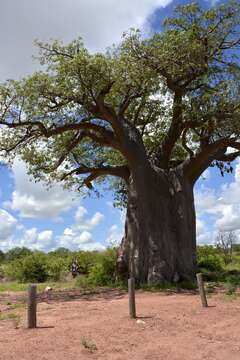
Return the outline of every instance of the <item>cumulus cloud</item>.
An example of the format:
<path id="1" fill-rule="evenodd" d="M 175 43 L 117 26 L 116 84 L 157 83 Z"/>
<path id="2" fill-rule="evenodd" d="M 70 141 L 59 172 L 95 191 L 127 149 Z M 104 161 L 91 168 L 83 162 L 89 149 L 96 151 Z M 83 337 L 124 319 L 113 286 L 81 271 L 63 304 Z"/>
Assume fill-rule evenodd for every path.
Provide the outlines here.
<path id="1" fill-rule="evenodd" d="M 41 182 L 36 183 L 30 180 L 29 175 L 28 177 L 26 166 L 24 162 L 20 160 L 15 160 L 12 168 L 15 185 L 15 189 L 12 195 L 12 198 L 10 202 L 4 203 L 7 207 L 19 212 L 20 216 L 31 218 L 44 218 L 59 219 L 59 215 L 64 212 L 66 212 L 76 206 L 76 193 L 66 190 L 64 190 L 60 184 L 54 184 L 48 190 L 45 185 Z"/>
<path id="2" fill-rule="evenodd" d="M 76 228 L 79 230 L 91 230 L 93 229 L 101 223 L 104 218 L 104 216 L 102 213 L 98 212 L 97 212 L 90 218 L 86 218 L 85 215 L 87 214 L 87 210 L 82 206 L 79 206 L 77 210 L 75 215 L 75 219 L 76 223 L 75 222 L 74 228 Z"/>
<path id="3" fill-rule="evenodd" d="M 16 229 L 17 223 L 17 219 L 14 217 L 9 213 L 3 209 L 0 209 L 0 245 L 3 241 L 5 242 L 6 241 L 12 236 Z"/>
<path id="4" fill-rule="evenodd" d="M 12 224 L 8 229 L 8 232 L 1 232 L 2 236 L 0 240 L 0 249 L 6 251 L 14 247 L 26 247 L 30 249 L 35 250 L 48 251 L 56 247 L 56 243 L 54 237 L 53 231 L 51 230 L 38 231 L 36 227 L 29 228 L 29 229 L 25 228 L 21 223 L 16 226 L 17 222 L 9 213 L 6 220 Z M 3 216 L 1 212 L 1 219 Z M 0 231 L 1 229 L 1 223 L 0 225 Z"/>
<path id="5" fill-rule="evenodd" d="M 88 47 L 94 51 L 101 50 L 115 42 L 119 41 L 122 33 L 132 27 L 142 27 L 146 20 L 156 8 L 169 4 L 172 0 L 124 0 L 120 1 L 116 0 L 44 0 L 40 1 L 26 0 L 10 0 L 1 2 L 0 23 L 0 31 L 1 53 L 5 54 L 1 60 L 0 79 L 20 77 L 24 75 L 28 74 L 38 67 L 33 61 L 31 57 L 35 50 L 33 46 L 33 40 L 37 38 L 43 41 L 47 41 L 52 38 L 62 40 L 68 42 L 75 38 L 81 36 Z"/>
<path id="6" fill-rule="evenodd" d="M 85 250 L 101 250 L 105 249 L 105 246 L 95 241 L 90 231 L 97 227 L 104 218 L 104 215 L 97 211 L 92 217 L 88 218 L 86 216 L 88 212 L 85 207 L 79 206 L 77 209 L 74 217 L 75 221 L 70 227 L 65 228 L 62 235 L 57 238 L 58 245 L 61 246 L 73 249 L 74 250 L 80 249 Z"/>
<path id="7" fill-rule="evenodd" d="M 105 242 L 111 246 L 115 246 L 119 245 L 123 236 L 123 231 L 120 230 L 118 226 L 114 224 L 114 226 L 113 224 L 109 230 L 108 236 Z"/>
<path id="8" fill-rule="evenodd" d="M 39 232 L 38 232 L 37 228 L 33 227 L 35 228 L 25 229 L 24 230 L 21 237 L 19 237 L 14 241 L 15 245 L 14 246 L 26 247 L 30 249 L 35 250 L 48 251 L 54 248 L 56 244 L 55 243 L 54 239 L 53 232 L 52 230 L 46 230 Z"/>
<path id="9" fill-rule="evenodd" d="M 207 214 L 212 215 L 215 220 L 214 227 L 213 225 L 214 231 L 240 231 L 240 160 L 238 160 L 236 164 L 235 169 L 234 179 L 232 182 L 223 184 L 220 188 L 216 190 L 211 188 L 203 188 L 195 192 L 195 199 L 196 211 L 199 221 L 201 222 L 200 218 Z"/>
<path id="10" fill-rule="evenodd" d="M 213 245 L 215 241 L 217 235 L 217 231 L 205 231 L 197 236 L 197 240 L 199 245 Z"/>
<path id="11" fill-rule="evenodd" d="M 206 226 L 203 220 L 199 219 L 196 219 L 196 233 L 198 237 L 204 233 L 205 233 Z"/>
<path id="12" fill-rule="evenodd" d="M 66 228 L 61 236 L 57 238 L 58 247 L 59 246 L 69 248 L 73 250 L 98 250 L 100 251 L 105 249 L 104 245 L 94 240 L 91 233 L 87 231 L 84 231 L 80 233 L 77 232 L 72 230 L 74 229 Z"/>

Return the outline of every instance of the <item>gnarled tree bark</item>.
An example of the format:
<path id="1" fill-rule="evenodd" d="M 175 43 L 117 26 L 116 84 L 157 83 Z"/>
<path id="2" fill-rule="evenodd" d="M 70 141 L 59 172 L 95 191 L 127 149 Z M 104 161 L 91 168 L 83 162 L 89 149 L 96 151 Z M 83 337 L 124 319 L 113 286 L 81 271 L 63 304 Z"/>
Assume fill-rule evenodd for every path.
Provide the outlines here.
<path id="1" fill-rule="evenodd" d="M 138 283 L 143 283 L 156 284 L 164 282 L 176 282 L 184 280 L 191 280 L 194 278 L 196 269 L 196 245 L 195 222 L 195 214 L 193 194 L 193 185 L 183 174 L 182 168 L 171 170 L 168 173 L 158 168 L 148 165 L 133 170 L 128 189 L 128 204 L 125 228 L 125 233 L 119 253 L 118 264 L 119 272 L 134 275 Z"/>

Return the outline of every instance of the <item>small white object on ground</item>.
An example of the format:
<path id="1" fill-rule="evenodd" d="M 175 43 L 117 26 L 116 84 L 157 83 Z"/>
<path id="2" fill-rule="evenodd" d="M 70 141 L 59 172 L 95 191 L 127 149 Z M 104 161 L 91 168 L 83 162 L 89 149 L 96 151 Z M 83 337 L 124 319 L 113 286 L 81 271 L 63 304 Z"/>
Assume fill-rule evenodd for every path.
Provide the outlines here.
<path id="1" fill-rule="evenodd" d="M 144 321 L 140 319 L 139 319 L 135 322 L 138 324 L 145 324 L 145 321 Z"/>
<path id="2" fill-rule="evenodd" d="M 52 287 L 47 286 L 44 291 L 47 292 L 54 290 L 52 288 Z"/>

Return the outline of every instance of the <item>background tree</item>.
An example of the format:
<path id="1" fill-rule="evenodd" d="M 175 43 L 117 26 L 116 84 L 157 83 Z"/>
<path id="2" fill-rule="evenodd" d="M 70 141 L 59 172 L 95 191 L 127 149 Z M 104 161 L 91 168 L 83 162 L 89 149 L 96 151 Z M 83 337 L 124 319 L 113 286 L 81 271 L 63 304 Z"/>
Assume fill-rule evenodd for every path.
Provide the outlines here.
<path id="1" fill-rule="evenodd" d="M 227 232 L 219 231 L 219 232 L 215 240 L 215 244 L 218 250 L 223 254 L 223 258 L 225 263 L 226 264 L 230 263 L 232 260 L 233 249 L 234 245 L 237 241 L 237 237 L 235 232 L 233 231 Z"/>
<path id="2" fill-rule="evenodd" d="M 11 81 L 1 86 L 0 94 L 1 132 L 0 147 L 4 154 L 21 156 L 29 165 L 29 171 L 37 179 L 62 180 L 66 186 L 74 186 L 80 189 L 85 185 L 90 189 L 109 175 L 119 178 L 118 189 L 127 196 L 127 212 L 124 238 L 121 247 L 121 263 L 131 271 L 139 282 L 158 283 L 164 281 L 176 281 L 193 278 L 196 264 L 196 239 L 193 188 L 194 184 L 204 170 L 213 165 L 218 166 L 222 174 L 233 171 L 230 164 L 240 153 L 239 98 L 239 69 L 238 52 L 240 41 L 239 27 L 240 7 L 239 2 L 230 2 L 204 11 L 196 3 L 180 7 L 173 17 L 165 21 L 163 32 L 154 34 L 150 39 L 143 39 L 137 30 L 124 35 L 122 43 L 104 54 L 90 54 L 79 39 L 65 46 L 57 42 L 46 44 L 39 43 L 41 63 L 45 66 L 43 70 L 20 82 Z"/>
<path id="3" fill-rule="evenodd" d="M 28 255 L 31 255 L 32 253 L 33 252 L 29 249 L 25 247 L 16 247 L 7 251 L 4 256 L 6 261 L 11 261 L 23 258 Z"/>
<path id="4" fill-rule="evenodd" d="M 0 263 L 2 263 L 4 261 L 5 257 L 5 256 L 4 252 L 0 250 Z"/>

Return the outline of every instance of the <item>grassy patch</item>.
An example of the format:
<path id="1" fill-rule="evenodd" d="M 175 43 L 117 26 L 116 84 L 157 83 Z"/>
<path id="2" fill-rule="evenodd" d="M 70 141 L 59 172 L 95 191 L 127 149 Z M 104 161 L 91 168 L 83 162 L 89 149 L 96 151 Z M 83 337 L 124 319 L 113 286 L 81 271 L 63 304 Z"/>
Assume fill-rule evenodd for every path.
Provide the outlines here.
<path id="1" fill-rule="evenodd" d="M 7 302 L 5 303 L 8 307 L 8 310 L 13 310 L 18 309 L 25 308 L 26 304 L 23 302 L 13 303 Z"/>
<path id="2" fill-rule="evenodd" d="M 69 289 L 74 288 L 76 287 L 75 280 L 71 280 L 73 281 L 63 282 L 49 282 L 41 283 L 37 284 L 37 287 L 38 291 L 42 291 L 48 286 L 53 288 L 54 289 Z M 28 288 L 29 284 L 24 283 L 12 282 L 8 282 L 4 283 L 0 283 L 0 292 L 12 291 L 15 292 L 26 291 Z"/>
<path id="3" fill-rule="evenodd" d="M 184 281 L 177 284 L 167 283 L 165 283 L 157 285 L 142 285 L 141 288 L 142 289 L 146 291 L 154 292 L 158 292 L 175 293 L 184 290 L 195 290 L 197 286 L 196 287 L 196 283 Z"/>
<path id="4" fill-rule="evenodd" d="M 235 293 L 225 293 L 224 295 L 223 293 L 222 299 L 225 301 L 232 301 L 239 300 L 240 298 L 239 294 Z"/>
<path id="5" fill-rule="evenodd" d="M 142 285 L 141 288 L 142 289 L 145 291 L 154 292 L 162 292 L 173 293 L 178 291 L 177 286 L 170 283 L 164 283 L 166 284 L 156 285 Z"/>

